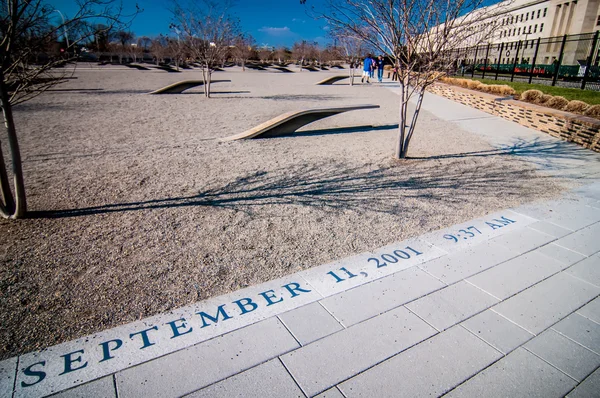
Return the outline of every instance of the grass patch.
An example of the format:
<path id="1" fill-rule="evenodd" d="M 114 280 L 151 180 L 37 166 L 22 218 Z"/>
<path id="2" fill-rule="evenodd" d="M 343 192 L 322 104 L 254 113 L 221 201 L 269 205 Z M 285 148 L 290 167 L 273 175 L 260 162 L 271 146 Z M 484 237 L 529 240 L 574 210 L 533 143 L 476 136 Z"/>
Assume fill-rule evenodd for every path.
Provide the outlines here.
<path id="1" fill-rule="evenodd" d="M 541 91 L 545 94 L 556 96 L 561 96 L 569 100 L 579 100 L 587 103 L 591 105 L 600 104 L 600 92 L 569 88 L 555 87 L 538 84 L 530 84 L 519 82 L 502 81 L 498 80 L 498 81 L 491 79 L 482 79 L 476 78 L 471 80 L 477 80 L 489 85 L 507 85 L 511 87 L 519 94 L 527 90 L 534 89 Z"/>

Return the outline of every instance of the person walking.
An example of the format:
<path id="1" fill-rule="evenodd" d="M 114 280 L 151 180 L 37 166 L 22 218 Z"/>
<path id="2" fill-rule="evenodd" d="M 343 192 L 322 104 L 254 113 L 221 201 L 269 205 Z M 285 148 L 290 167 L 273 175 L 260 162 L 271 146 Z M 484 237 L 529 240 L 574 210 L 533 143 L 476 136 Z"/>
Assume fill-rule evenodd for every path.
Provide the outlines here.
<path id="1" fill-rule="evenodd" d="M 370 83 L 369 79 L 371 75 L 371 72 L 373 65 L 371 54 L 368 54 L 363 63 L 363 72 L 361 80 L 361 83 L 364 83 L 366 77 L 366 83 Z"/>
<path id="2" fill-rule="evenodd" d="M 376 62 L 377 74 L 378 78 L 378 82 L 382 82 L 383 75 L 385 62 L 384 57 L 380 55 L 377 60 Z"/>
<path id="3" fill-rule="evenodd" d="M 377 67 L 375 58 L 373 57 L 371 57 L 371 63 L 370 78 L 374 78 L 374 72 L 376 68 Z"/>

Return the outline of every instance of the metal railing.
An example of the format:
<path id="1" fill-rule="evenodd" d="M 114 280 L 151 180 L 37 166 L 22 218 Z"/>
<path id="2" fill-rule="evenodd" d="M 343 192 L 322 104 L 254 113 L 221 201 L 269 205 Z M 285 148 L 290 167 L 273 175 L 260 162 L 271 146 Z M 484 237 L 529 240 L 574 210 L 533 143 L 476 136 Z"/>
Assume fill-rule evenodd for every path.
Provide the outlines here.
<path id="1" fill-rule="evenodd" d="M 599 31 L 594 33 L 522 40 L 457 49 L 450 52 L 449 56 L 456 60 L 455 75 L 478 77 L 499 80 L 519 81 L 523 82 L 586 89 L 600 91 L 600 76 Z"/>

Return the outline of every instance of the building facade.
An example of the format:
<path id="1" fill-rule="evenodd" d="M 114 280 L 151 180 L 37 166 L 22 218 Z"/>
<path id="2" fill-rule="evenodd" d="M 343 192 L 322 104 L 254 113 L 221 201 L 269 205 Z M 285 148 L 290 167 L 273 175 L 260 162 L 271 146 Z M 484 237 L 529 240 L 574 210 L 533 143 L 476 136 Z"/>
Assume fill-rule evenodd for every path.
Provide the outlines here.
<path id="1" fill-rule="evenodd" d="M 483 51 L 466 51 L 464 59 L 466 64 L 498 64 L 530 64 L 536 57 L 536 64 L 551 64 L 557 62 L 562 50 L 562 65 L 578 65 L 586 62 L 592 48 L 594 33 L 600 29 L 600 0 L 512 0 L 486 8 L 488 12 L 492 7 L 502 10 L 494 15 L 494 32 L 486 41 L 490 46 Z M 592 60 L 596 66 L 600 60 L 596 50 Z M 542 44 L 538 47 L 538 38 Z M 476 18 L 477 13 L 471 14 Z M 565 34 L 568 38 L 563 41 Z"/>

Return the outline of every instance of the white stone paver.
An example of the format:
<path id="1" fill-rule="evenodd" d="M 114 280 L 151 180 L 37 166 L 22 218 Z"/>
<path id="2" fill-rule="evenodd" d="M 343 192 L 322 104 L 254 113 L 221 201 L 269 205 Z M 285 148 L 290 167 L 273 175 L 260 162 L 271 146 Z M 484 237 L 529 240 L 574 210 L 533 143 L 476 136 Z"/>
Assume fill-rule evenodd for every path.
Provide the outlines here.
<path id="1" fill-rule="evenodd" d="M 10 396 L 15 382 L 15 378 L 17 365 L 17 356 L 6 360 L 0 361 L 0 397 L 5 397 Z"/>
<path id="2" fill-rule="evenodd" d="M 536 355 L 576 380 L 581 381 L 594 371 L 600 364 L 600 356 L 551 329 L 549 329 L 525 344 L 524 348 Z"/>
<path id="3" fill-rule="evenodd" d="M 584 201 L 579 201 L 563 199 L 532 205 L 525 205 L 512 210 L 518 213 L 524 214 L 556 225 L 563 228 L 571 230 L 578 230 L 597 222 L 600 221 L 600 211 L 596 208 L 588 206 Z"/>
<path id="4" fill-rule="evenodd" d="M 522 397 L 557 398 L 562 397 L 575 386 L 577 382 L 531 353 L 522 348 L 518 348 L 507 356 L 488 368 L 484 370 L 451 392 L 446 396 L 451 398 L 462 397 Z"/>
<path id="5" fill-rule="evenodd" d="M 564 264 L 536 251 L 532 251 L 523 255 L 496 266 L 467 279 L 469 282 L 496 297 L 503 300 L 521 291 L 562 270 L 565 266 Z"/>
<path id="6" fill-rule="evenodd" d="M 493 310 L 504 316 L 532 333 L 537 334 L 554 324 L 594 298 L 600 293 L 600 289 L 590 284 L 573 277 L 565 273 L 561 272 L 506 300 L 495 306 Z"/>
<path id="7" fill-rule="evenodd" d="M 498 350 L 505 354 L 510 352 L 535 336 L 522 328 L 491 310 L 487 310 L 461 323 L 462 326 Z"/>
<path id="8" fill-rule="evenodd" d="M 600 252 L 586 259 L 581 261 L 569 268 L 566 272 L 587 282 L 595 285 L 600 287 Z M 598 238 L 600 239 L 600 235 Z"/>
<path id="9" fill-rule="evenodd" d="M 241 398 L 252 397 L 283 397 L 287 398 L 298 397 L 304 398 L 305 397 L 294 381 L 278 359 L 277 358 L 250 369 L 217 383 L 203 389 L 187 395 L 186 398 L 230 398 L 237 397 Z"/>
<path id="10" fill-rule="evenodd" d="M 314 397 L 315 398 L 345 398 L 341 392 L 339 391 L 337 387 L 336 387 L 329 389 Z"/>
<path id="11" fill-rule="evenodd" d="M 600 368 L 599 368 L 572 391 L 567 395 L 567 398 L 584 398 L 597 397 L 600 390 Z"/>
<path id="12" fill-rule="evenodd" d="M 343 383 L 339 387 L 346 397 L 415 397 L 438 396 L 449 390 L 502 357 L 502 354 L 460 326 L 456 326 L 394 357 Z"/>
<path id="13" fill-rule="evenodd" d="M 444 287 L 443 283 L 418 268 L 414 267 L 397 273 L 324 299 L 320 302 L 344 325 L 349 326 L 399 306 Z"/>
<path id="14" fill-rule="evenodd" d="M 52 398 L 86 398 L 90 397 L 113 398 L 117 398 L 113 376 L 107 376 L 68 390 L 64 391 L 52 396 Z"/>
<path id="15" fill-rule="evenodd" d="M 487 240 L 486 242 L 473 246 L 469 247 L 462 251 L 453 253 L 428 262 L 419 267 L 447 284 L 452 284 L 505 261 L 516 256 L 507 248 Z"/>
<path id="16" fill-rule="evenodd" d="M 600 297 L 595 299 L 578 310 L 576 313 L 587 318 L 599 324 L 600 324 Z"/>
<path id="17" fill-rule="evenodd" d="M 440 331 L 450 327 L 469 317 L 490 307 L 498 302 L 497 299 L 468 283 L 463 281 L 447 287 L 406 305 L 406 307 Z"/>
<path id="18" fill-rule="evenodd" d="M 576 263 L 587 257 L 581 254 L 568 249 L 564 248 L 553 243 L 551 243 L 538 248 L 536 251 L 554 259 L 563 263 L 568 266 Z"/>
<path id="19" fill-rule="evenodd" d="M 499 244 L 508 248 L 512 252 L 516 254 L 521 254 L 539 247 L 556 239 L 554 236 L 534 230 L 528 227 L 507 233 L 495 238 L 491 239 L 491 242 Z"/>
<path id="20" fill-rule="evenodd" d="M 556 331 L 589 349 L 599 355 L 600 355 L 600 324 L 592 321 L 576 313 L 574 313 L 562 320 L 551 328 Z"/>
<path id="21" fill-rule="evenodd" d="M 186 394 L 231 376 L 298 347 L 298 343 L 277 318 L 271 318 L 261 322 L 158 359 L 127 369 L 116 374 L 117 387 L 120 398 L 137 397 L 174 397 Z"/>
<path id="22" fill-rule="evenodd" d="M 550 223 L 546 221 L 539 221 L 529 225 L 528 228 L 550 235 L 556 238 L 560 238 L 569 234 L 573 232 L 572 230 L 561 227 L 555 224 Z"/>
<path id="23" fill-rule="evenodd" d="M 344 380 L 422 341 L 436 333 L 434 329 L 405 308 L 401 307 L 368 320 L 282 356 L 282 361 L 306 394 L 312 396 L 326 390 Z"/>
<path id="24" fill-rule="evenodd" d="M 316 302 L 285 313 L 279 316 L 280 319 L 301 345 L 306 345 L 316 340 L 341 330 L 344 328 L 320 303 Z"/>
<path id="25" fill-rule="evenodd" d="M 556 244 L 589 257 L 600 250 L 600 239 L 597 238 L 600 236 L 600 223 L 596 223 L 592 225 L 582 229 L 569 235 L 557 240 Z"/>

